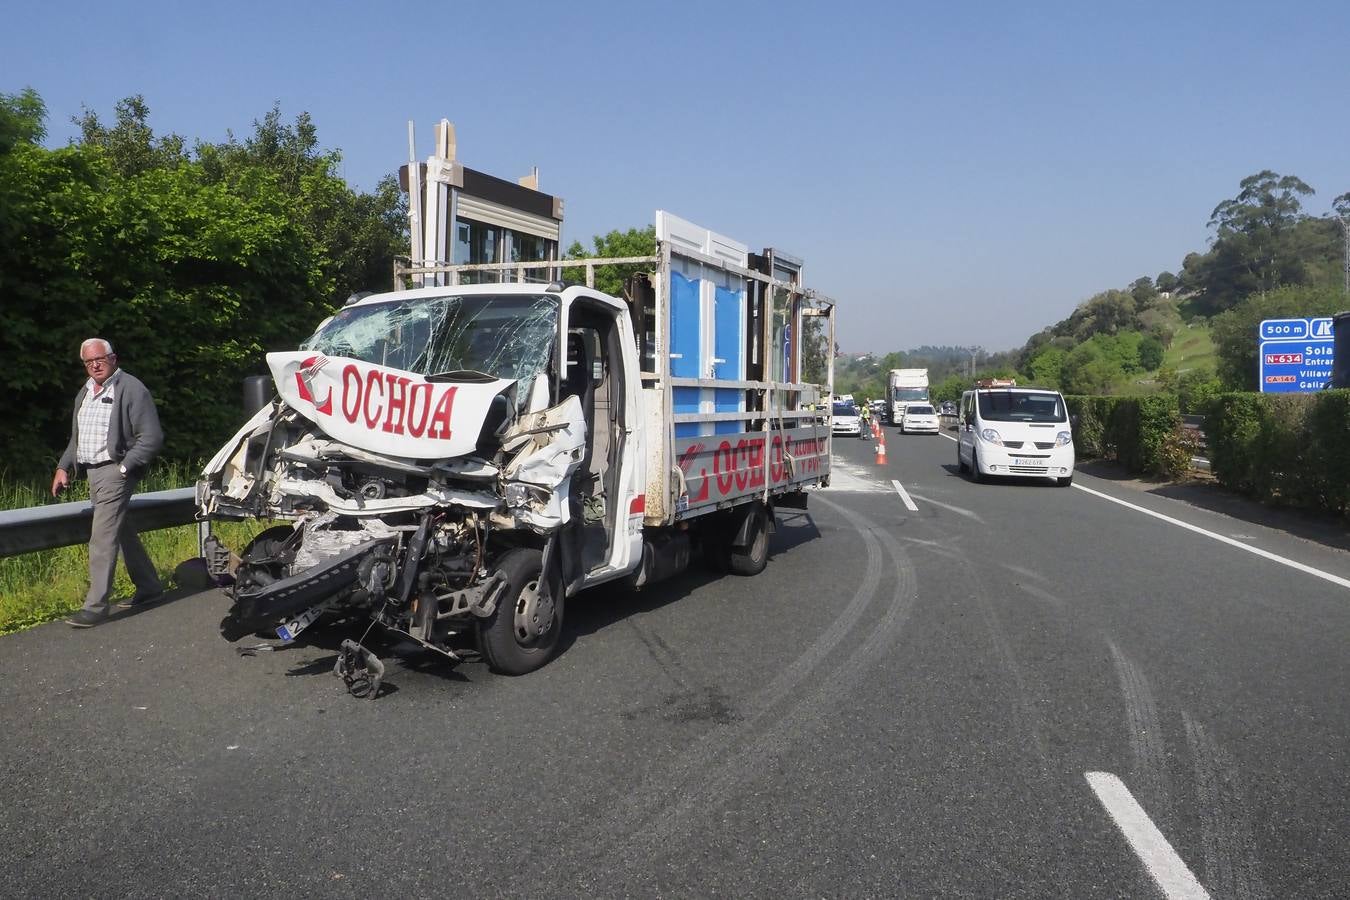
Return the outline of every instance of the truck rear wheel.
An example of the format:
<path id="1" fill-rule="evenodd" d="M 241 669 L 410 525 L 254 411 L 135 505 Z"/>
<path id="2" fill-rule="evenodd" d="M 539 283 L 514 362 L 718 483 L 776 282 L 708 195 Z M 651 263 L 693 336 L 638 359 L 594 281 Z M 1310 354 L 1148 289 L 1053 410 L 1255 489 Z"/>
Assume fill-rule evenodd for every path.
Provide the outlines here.
<path id="1" fill-rule="evenodd" d="M 538 669 L 550 660 L 558 644 L 563 619 L 564 593 L 556 571 L 547 579 L 541 578 L 542 553 L 538 550 L 518 547 L 502 557 L 496 569 L 506 577 L 506 587 L 492 616 L 480 623 L 478 631 L 480 647 L 490 669 L 497 674 L 521 675 Z"/>
<path id="2" fill-rule="evenodd" d="M 753 510 L 747 514 L 749 531 L 747 536 L 748 540 L 743 548 L 732 547 L 729 557 L 729 570 L 734 574 L 745 576 L 755 575 L 763 571 L 767 564 L 769 545 L 769 532 L 768 511 L 762 504 L 756 503 Z"/>

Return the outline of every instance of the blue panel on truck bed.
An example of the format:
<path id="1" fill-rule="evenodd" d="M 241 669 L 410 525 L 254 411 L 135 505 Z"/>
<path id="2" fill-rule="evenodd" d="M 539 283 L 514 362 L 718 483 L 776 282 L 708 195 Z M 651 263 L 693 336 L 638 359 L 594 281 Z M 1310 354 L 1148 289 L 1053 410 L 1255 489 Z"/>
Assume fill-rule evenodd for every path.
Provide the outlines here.
<path id="1" fill-rule="evenodd" d="M 735 381 L 742 379 L 742 323 L 744 315 L 744 306 L 741 292 L 716 286 L 715 292 L 714 379 Z M 715 408 L 718 413 L 744 411 L 744 391 L 739 389 L 716 389 L 715 394 Z M 714 431 L 720 434 L 738 433 L 745 429 L 745 422 L 728 421 L 716 423 Z"/>
<path id="2" fill-rule="evenodd" d="M 677 272 L 671 272 L 670 373 L 675 378 L 699 378 L 701 308 L 700 293 L 701 281 L 689 279 Z M 675 413 L 696 413 L 700 411 L 700 392 L 698 388 L 677 387 L 672 390 L 672 408 Z M 691 437 L 699 434 L 699 425 L 695 423 L 675 424 L 675 437 Z"/>

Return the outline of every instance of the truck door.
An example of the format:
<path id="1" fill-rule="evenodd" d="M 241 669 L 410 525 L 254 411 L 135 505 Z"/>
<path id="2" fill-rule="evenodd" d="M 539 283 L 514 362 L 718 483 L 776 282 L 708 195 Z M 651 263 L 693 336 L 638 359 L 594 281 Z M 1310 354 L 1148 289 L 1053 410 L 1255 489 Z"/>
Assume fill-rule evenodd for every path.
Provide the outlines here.
<path id="1" fill-rule="evenodd" d="M 637 463 L 629 447 L 629 432 L 637 415 L 629 384 L 630 372 L 625 356 L 624 330 L 627 319 L 620 310 L 580 297 L 570 305 L 567 322 L 567 367 L 562 380 L 562 396 L 573 394 L 581 398 L 588 439 L 581 464 L 573 475 L 569 500 L 570 520 L 564 536 L 564 575 L 568 584 L 578 583 L 627 564 L 631 553 L 628 522 L 633 468 Z"/>

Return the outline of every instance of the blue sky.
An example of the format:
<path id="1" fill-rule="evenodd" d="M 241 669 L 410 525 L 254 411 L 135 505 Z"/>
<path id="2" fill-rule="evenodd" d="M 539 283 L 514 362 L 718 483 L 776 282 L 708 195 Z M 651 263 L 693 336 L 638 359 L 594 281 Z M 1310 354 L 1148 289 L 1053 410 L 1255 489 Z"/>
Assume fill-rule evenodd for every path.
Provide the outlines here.
<path id="1" fill-rule="evenodd" d="M 324 145 L 341 149 L 346 179 L 365 190 L 407 158 L 407 120 L 416 121 L 419 155 L 430 153 L 432 124 L 444 116 L 456 124 L 460 158 L 468 166 L 513 179 L 539 165 L 542 189 L 566 198 L 565 240 L 648 223 L 661 207 L 751 245 L 778 247 L 805 258 L 807 283 L 838 298 L 840 345 L 846 351 L 903 349 L 928 343 L 1013 348 L 1097 291 L 1178 267 L 1185 253 L 1206 248 L 1208 215 L 1248 175 L 1266 168 L 1300 177 L 1317 190 L 1306 209 L 1322 215 L 1336 195 L 1350 190 L 1349 3 L 1091 3 L 625 3 L 272 3 L 15 4 L 0 39 L 0 93 L 35 87 L 49 107 L 49 144 L 64 144 L 83 105 L 110 119 L 117 99 L 143 94 L 156 131 L 212 140 L 247 132 L 278 101 L 286 119 L 308 110 Z"/>

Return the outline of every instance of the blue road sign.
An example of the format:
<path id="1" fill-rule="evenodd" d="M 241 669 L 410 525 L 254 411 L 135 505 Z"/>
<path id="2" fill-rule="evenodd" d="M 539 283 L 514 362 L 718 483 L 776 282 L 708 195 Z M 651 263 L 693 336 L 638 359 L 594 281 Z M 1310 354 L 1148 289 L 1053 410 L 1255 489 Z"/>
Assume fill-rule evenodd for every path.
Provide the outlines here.
<path id="1" fill-rule="evenodd" d="M 1329 338 L 1325 340 L 1293 340 L 1261 341 L 1259 352 L 1259 382 L 1261 392 L 1284 393 L 1313 392 L 1321 390 L 1331 377 L 1334 345 Z"/>
<path id="2" fill-rule="evenodd" d="M 1260 323 L 1259 336 L 1261 340 L 1300 339 L 1308 337 L 1308 320 L 1300 318 L 1294 319 L 1277 319 L 1265 320 Z"/>
<path id="3" fill-rule="evenodd" d="M 1334 339 L 1334 334 L 1331 316 L 1308 319 L 1308 337 L 1319 340 L 1325 340 L 1330 341 Z"/>

